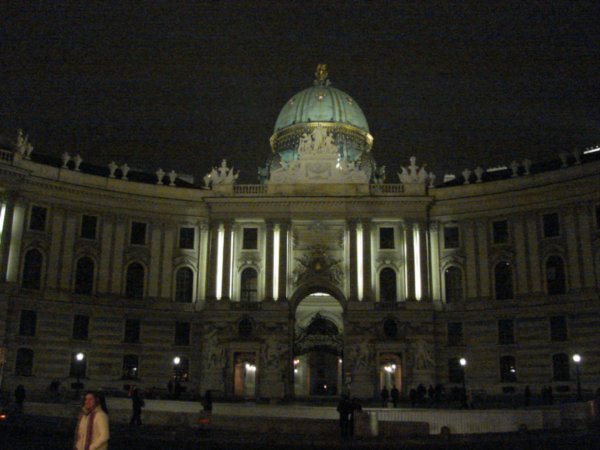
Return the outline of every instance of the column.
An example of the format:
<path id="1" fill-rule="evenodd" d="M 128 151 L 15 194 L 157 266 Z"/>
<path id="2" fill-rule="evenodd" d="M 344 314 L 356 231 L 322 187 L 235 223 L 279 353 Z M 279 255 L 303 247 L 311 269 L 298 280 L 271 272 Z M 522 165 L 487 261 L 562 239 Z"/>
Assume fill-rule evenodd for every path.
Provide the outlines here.
<path id="1" fill-rule="evenodd" d="M 459 232 L 461 233 L 460 237 L 464 239 L 464 245 L 466 257 L 466 281 L 467 291 L 466 299 L 472 299 L 477 298 L 478 294 L 477 289 L 477 260 L 475 242 L 474 223 L 471 221 L 465 221 L 461 223 Z"/>
<path id="2" fill-rule="evenodd" d="M 72 213 L 70 215 L 67 210 L 66 215 L 64 234 L 64 244 L 62 247 L 62 261 L 60 275 L 60 288 L 65 291 L 70 291 L 72 286 L 73 268 L 73 258 L 75 237 L 77 233 L 77 228 L 78 216 Z"/>
<path id="3" fill-rule="evenodd" d="M 430 269 L 429 262 L 430 260 L 428 252 L 428 234 L 427 227 L 425 222 L 416 223 L 416 230 L 419 236 L 419 248 L 421 292 L 420 299 L 427 299 L 431 298 L 430 279 Z"/>
<path id="4" fill-rule="evenodd" d="M 114 220 L 115 220 L 114 216 L 106 215 L 101 217 L 100 249 L 100 255 L 97 288 L 97 292 L 101 294 L 107 294 L 109 291 L 109 287 L 111 279 L 111 252 L 113 241 L 113 235 L 115 231 Z"/>
<path id="5" fill-rule="evenodd" d="M 411 300 L 415 299 L 415 280 L 414 273 L 415 275 L 414 246 L 414 242 L 412 230 L 413 230 L 413 222 L 406 222 L 403 227 L 405 270 L 406 295 L 406 299 Z"/>
<path id="6" fill-rule="evenodd" d="M 429 234 L 428 238 L 429 244 L 429 259 L 431 262 L 431 296 L 434 301 L 441 301 L 442 297 L 441 293 L 440 272 L 440 259 L 439 236 L 439 222 L 430 222 L 429 227 Z"/>
<path id="7" fill-rule="evenodd" d="M 47 277 L 46 286 L 50 289 L 55 289 L 58 287 L 59 277 L 58 275 L 61 264 L 60 254 L 63 240 L 64 222 L 65 210 L 58 208 L 53 208 L 52 214 L 51 233 L 51 242 L 49 254 L 49 258 L 47 268 Z"/>
<path id="8" fill-rule="evenodd" d="M 583 282 L 583 286 L 586 288 L 594 288 L 596 285 L 596 276 L 594 270 L 594 265 L 587 262 L 593 262 L 592 244 L 591 237 L 591 230 L 594 225 L 593 218 L 590 214 L 589 208 L 585 205 L 578 205 L 576 213 L 579 223 L 579 231 L 578 235 L 580 239 L 581 260 L 583 261 L 584 270 L 582 270 Z"/>
<path id="9" fill-rule="evenodd" d="M 564 219 L 566 239 L 567 241 L 567 259 L 566 263 L 568 272 L 568 286 L 570 290 L 577 290 L 581 289 L 581 273 L 578 246 L 578 231 L 575 223 L 574 210 L 575 209 L 569 208 L 566 212 Z"/>
<path id="10" fill-rule="evenodd" d="M 349 283 L 349 301 L 358 301 L 358 280 L 357 251 L 357 219 L 352 219 L 347 222 L 348 234 L 348 256 L 349 260 L 348 263 L 349 271 L 348 275 Z"/>
<path id="11" fill-rule="evenodd" d="M 373 301 L 372 280 L 372 269 L 371 246 L 371 222 L 367 220 L 362 222 L 363 238 L 363 301 Z"/>
<path id="12" fill-rule="evenodd" d="M 210 224 L 209 239 L 209 265 L 207 269 L 208 275 L 207 281 L 206 296 L 207 299 L 217 299 L 217 278 L 219 258 L 219 242 L 220 222 L 213 222 Z"/>
<path id="13" fill-rule="evenodd" d="M 264 275 L 265 285 L 265 299 L 271 300 L 275 297 L 273 289 L 274 263 L 275 265 L 274 256 L 274 222 L 267 219 L 265 227 L 265 271 Z"/>
<path id="14" fill-rule="evenodd" d="M 198 268 L 196 297 L 196 301 L 206 300 L 208 275 L 211 266 L 208 261 L 209 249 L 209 226 L 207 221 L 200 221 L 198 229 L 199 229 L 198 256 L 198 262 L 197 266 Z"/>
<path id="15" fill-rule="evenodd" d="M 11 192 L 6 200 L 2 228 L 2 233 L 0 247 L 0 281 L 5 281 L 7 278 L 9 255 L 12 233 L 12 228 L 14 215 L 16 194 Z"/>
<path id="16" fill-rule="evenodd" d="M 162 228 L 161 224 L 153 223 L 152 226 L 150 243 L 150 254 L 148 292 L 148 297 L 159 297 L 159 281 L 161 269 L 161 254 Z"/>
<path id="17" fill-rule="evenodd" d="M 222 269 L 223 273 L 222 282 L 222 298 L 230 299 L 231 295 L 232 269 L 232 262 L 233 250 L 232 246 L 233 230 L 233 225 L 231 221 L 226 221 L 223 223 L 224 229 L 223 252 L 223 264 Z"/>
<path id="18" fill-rule="evenodd" d="M 539 250 L 539 240 L 537 230 L 537 216 L 533 214 L 525 217 L 527 234 L 526 238 L 528 243 L 529 257 L 530 284 L 532 293 L 539 293 L 543 292 L 541 281 L 541 272 Z"/>
<path id="19" fill-rule="evenodd" d="M 161 284 L 158 288 L 161 294 L 160 294 L 162 298 L 167 298 L 171 299 L 173 295 L 173 256 L 176 239 L 177 225 L 173 223 L 167 223 L 163 225 L 163 241 L 162 256 L 161 260 L 162 264 L 162 268 L 161 273 L 162 273 Z"/>
<path id="20" fill-rule="evenodd" d="M 514 229 L 514 246 L 516 253 L 516 290 L 518 295 L 527 295 L 528 291 L 528 273 L 526 249 L 525 229 L 523 223 L 523 217 L 519 216 L 514 219 L 513 231 Z"/>
<path id="21" fill-rule="evenodd" d="M 489 239 L 489 225 L 487 219 L 483 219 L 478 221 L 474 222 L 477 234 L 477 241 L 478 275 L 477 279 L 479 284 L 479 295 L 483 298 L 491 298 L 490 283 L 489 246 L 488 247 Z M 519 269 L 517 266 L 517 272 Z"/>
<path id="22" fill-rule="evenodd" d="M 122 293 L 123 260 L 123 253 L 125 246 L 125 241 L 127 233 L 127 223 L 125 219 L 117 216 L 115 227 L 113 252 L 112 259 L 112 288 L 111 292 L 117 295 L 121 295 Z"/>
<path id="23" fill-rule="evenodd" d="M 291 227 L 291 223 L 288 221 L 282 221 L 279 223 L 280 233 L 279 269 L 279 289 L 278 300 L 287 300 L 288 270 L 288 254 L 290 241 L 289 236 Z"/>
<path id="24" fill-rule="evenodd" d="M 19 277 L 21 244 L 25 225 L 25 213 L 26 209 L 24 205 L 15 204 L 11 229 L 9 242 L 7 243 L 9 250 L 6 281 L 11 282 L 17 282 Z"/>

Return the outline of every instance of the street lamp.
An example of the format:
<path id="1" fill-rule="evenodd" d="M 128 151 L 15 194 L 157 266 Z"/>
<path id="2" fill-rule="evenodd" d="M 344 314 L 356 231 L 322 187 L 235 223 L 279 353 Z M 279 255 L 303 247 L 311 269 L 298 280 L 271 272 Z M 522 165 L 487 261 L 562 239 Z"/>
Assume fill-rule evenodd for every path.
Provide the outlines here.
<path id="1" fill-rule="evenodd" d="M 464 408 L 468 408 L 467 398 L 466 383 L 466 369 L 467 361 L 465 357 L 459 359 L 459 362 L 462 369 L 462 380 L 463 388 L 462 397 L 461 401 Z"/>
<path id="2" fill-rule="evenodd" d="M 181 359 L 179 356 L 175 356 L 173 359 L 174 370 L 175 374 L 175 380 L 178 381 L 180 377 L 180 367 Z"/>
<path id="3" fill-rule="evenodd" d="M 580 370 L 581 356 L 578 354 L 574 354 L 572 358 L 575 364 L 576 370 L 577 395 L 577 400 L 580 401 L 582 400 L 581 390 L 580 375 Z"/>
<path id="4" fill-rule="evenodd" d="M 81 379 L 84 363 L 85 358 L 85 354 L 81 352 L 78 352 L 75 356 L 76 376 L 77 380 L 76 385 L 76 396 L 79 397 L 79 392 L 80 390 L 83 386 L 80 381 Z"/>

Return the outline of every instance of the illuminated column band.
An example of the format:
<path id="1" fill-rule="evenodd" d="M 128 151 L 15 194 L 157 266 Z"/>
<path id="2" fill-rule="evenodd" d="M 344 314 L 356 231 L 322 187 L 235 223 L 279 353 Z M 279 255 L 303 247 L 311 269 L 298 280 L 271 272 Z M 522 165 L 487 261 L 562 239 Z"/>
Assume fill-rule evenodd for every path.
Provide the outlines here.
<path id="1" fill-rule="evenodd" d="M 281 233 L 280 226 L 276 225 L 273 231 L 273 241 L 272 245 L 273 249 L 273 288 L 272 293 L 273 299 L 277 299 L 279 291 L 279 280 L 280 258 L 280 249 Z"/>
<path id="2" fill-rule="evenodd" d="M 223 255 L 224 239 L 225 231 L 222 223 L 218 228 L 217 251 L 217 258 L 216 265 L 217 263 L 216 278 L 216 290 L 215 294 L 217 299 L 222 299 L 223 268 Z"/>
<path id="3" fill-rule="evenodd" d="M 362 301 L 363 299 L 364 292 L 363 285 L 363 231 L 362 224 L 358 224 L 356 231 L 356 235 L 357 243 L 356 247 L 357 271 L 356 273 L 357 281 L 358 301 Z"/>
<path id="4" fill-rule="evenodd" d="M 420 235 L 419 224 L 415 223 L 413 226 L 413 238 L 414 260 L 414 268 L 415 296 L 416 300 L 420 300 L 422 296 L 421 263 L 421 254 Z"/>
<path id="5" fill-rule="evenodd" d="M 17 204 L 14 209 L 10 241 L 5 242 L 9 248 L 8 264 L 7 271 L 7 281 L 12 282 L 18 282 L 18 277 L 21 243 L 25 219 L 25 207 Z"/>

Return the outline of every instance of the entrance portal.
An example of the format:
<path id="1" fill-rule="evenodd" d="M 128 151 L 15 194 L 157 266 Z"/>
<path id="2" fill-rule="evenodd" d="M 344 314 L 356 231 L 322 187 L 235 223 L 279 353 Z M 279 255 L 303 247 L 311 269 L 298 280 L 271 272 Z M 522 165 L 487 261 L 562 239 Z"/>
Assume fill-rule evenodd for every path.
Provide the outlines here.
<path id="1" fill-rule="evenodd" d="M 389 390 L 395 386 L 400 391 L 402 391 L 402 386 L 401 355 L 392 353 L 380 354 L 379 362 L 380 361 L 379 369 L 380 389 L 385 387 Z"/>
<path id="2" fill-rule="evenodd" d="M 294 392 L 296 396 L 326 396 L 340 394 L 342 385 L 342 358 L 343 340 L 341 334 L 343 329 L 342 308 L 336 299 L 327 294 L 316 293 L 306 298 L 299 304 L 296 313 L 295 341 L 294 350 Z"/>
<path id="3" fill-rule="evenodd" d="M 256 392 L 256 357 L 255 353 L 237 352 L 234 356 L 234 396 L 254 397 Z"/>

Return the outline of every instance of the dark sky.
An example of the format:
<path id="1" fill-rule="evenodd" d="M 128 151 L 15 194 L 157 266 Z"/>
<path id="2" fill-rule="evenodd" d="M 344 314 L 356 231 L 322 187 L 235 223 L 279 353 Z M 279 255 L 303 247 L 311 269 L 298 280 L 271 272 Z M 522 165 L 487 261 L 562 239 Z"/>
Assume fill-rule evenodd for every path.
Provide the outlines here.
<path id="1" fill-rule="evenodd" d="M 268 140 L 280 109 L 293 94 L 311 85 L 317 63 L 327 63 L 333 85 L 352 95 L 364 111 L 375 139 L 373 153 L 377 161 L 388 166 L 388 182 L 398 182 L 395 173 L 413 154 L 441 176 L 443 172 L 500 164 L 527 157 L 535 162 L 555 158 L 559 151 L 600 145 L 600 11 L 595 2 L 530 1 L 526 2 L 321 2 L 100 2 L 3 2 L 0 15 L 0 134 L 15 136 L 17 128 L 24 128 L 37 151 L 58 156 L 65 150 L 104 167 L 110 160 L 153 171 L 160 167 L 201 176 L 224 157 L 242 171 L 242 181 L 255 182 L 257 167 L 263 164 L 270 151 Z"/>

